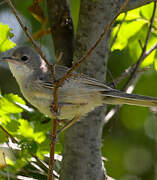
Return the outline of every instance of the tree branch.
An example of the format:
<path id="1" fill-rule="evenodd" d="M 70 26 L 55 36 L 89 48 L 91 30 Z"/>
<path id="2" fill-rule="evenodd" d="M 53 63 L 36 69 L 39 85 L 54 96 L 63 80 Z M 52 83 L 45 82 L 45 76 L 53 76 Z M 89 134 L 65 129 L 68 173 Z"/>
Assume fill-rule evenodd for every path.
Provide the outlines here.
<path id="1" fill-rule="evenodd" d="M 49 16 L 49 20 L 51 28 L 51 32 L 54 44 L 56 57 L 58 57 L 61 52 L 63 52 L 63 55 L 61 63 L 62 64 L 68 67 L 71 67 L 72 65 L 73 56 L 74 46 L 74 35 L 72 19 L 70 14 L 69 5 L 68 5 L 66 0 L 47 0 L 48 12 Z"/>
<path id="2" fill-rule="evenodd" d="M 127 11 L 130 10 L 143 6 L 152 2 L 155 2 L 155 0 L 131 0 L 128 4 L 128 6 L 126 8 Z M 123 1 L 124 1 L 125 0 L 123 0 Z"/>
<path id="3" fill-rule="evenodd" d="M 129 78 L 123 87 L 122 90 L 125 90 L 129 84 L 135 77 L 137 72 L 140 65 L 144 59 L 146 55 L 146 49 L 150 36 L 154 20 L 155 16 L 156 8 L 156 0 L 154 3 L 154 6 L 151 19 L 150 18 L 150 23 L 146 37 L 144 45 L 142 49 L 141 55 L 140 56 L 133 71 L 132 72 Z"/>

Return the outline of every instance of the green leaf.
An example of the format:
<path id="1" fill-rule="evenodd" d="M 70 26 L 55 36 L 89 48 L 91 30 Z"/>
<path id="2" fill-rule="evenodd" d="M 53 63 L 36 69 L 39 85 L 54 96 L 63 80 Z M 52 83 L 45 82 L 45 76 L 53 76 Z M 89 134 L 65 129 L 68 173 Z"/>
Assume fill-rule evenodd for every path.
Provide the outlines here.
<path id="1" fill-rule="evenodd" d="M 133 22 L 129 22 L 131 23 L 124 22 L 121 27 L 116 40 L 111 49 L 111 51 L 118 49 L 121 50 L 125 48 L 127 46 L 129 38 L 130 38 L 140 31 L 146 22 L 143 20 L 140 19 Z M 113 31 L 113 37 L 116 34 L 118 27 L 115 27 Z"/>
<path id="2" fill-rule="evenodd" d="M 10 115 L 1 113 L 0 118 L 0 123 L 3 124 L 1 123 L 5 124 L 11 121 L 11 119 Z"/>
<path id="3" fill-rule="evenodd" d="M 77 0 L 73 1 L 75 0 L 70 0 L 70 7 L 72 15 L 73 22 L 74 26 L 74 33 L 76 34 L 77 29 L 78 25 L 79 18 L 80 4 L 80 0 Z"/>
<path id="4" fill-rule="evenodd" d="M 45 139 L 46 138 L 44 133 L 42 132 L 34 132 L 34 125 L 26 120 L 22 119 L 19 119 L 19 123 L 20 123 L 18 131 L 19 135 L 21 135 L 26 138 L 30 138 L 35 140 L 36 142 L 40 143 L 44 141 Z"/>
<path id="5" fill-rule="evenodd" d="M 13 33 L 11 33 L 11 30 L 8 25 L 3 25 L 5 24 L 0 23 L 0 52 L 3 52 L 8 50 L 14 47 L 15 46 L 17 45 L 9 39 L 13 37 Z"/>
<path id="6" fill-rule="evenodd" d="M 155 58 L 154 63 L 154 67 L 157 72 L 157 50 L 154 54 L 154 60 Z"/>
<path id="7" fill-rule="evenodd" d="M 9 95 L 5 95 L 7 96 L 0 97 L 0 115 L 7 114 L 16 113 L 20 113 L 24 110 L 18 106 L 19 105 L 14 104 L 14 102 L 12 98 L 11 100 Z"/>
<path id="8" fill-rule="evenodd" d="M 27 138 L 32 138 L 33 136 L 33 131 L 34 131 L 32 126 L 31 125 L 28 121 L 23 119 L 19 119 L 19 123 L 20 123 L 18 131 L 19 133 L 20 134 Z"/>
<path id="9" fill-rule="evenodd" d="M 150 3 L 152 4 L 149 4 L 145 6 L 144 5 L 141 9 L 140 7 L 140 12 L 141 16 L 145 18 L 149 21 L 151 19 L 153 10 L 154 3 Z"/>
<path id="10" fill-rule="evenodd" d="M 8 131 L 16 134 L 19 126 L 19 122 L 16 120 L 12 119 L 11 122 L 7 123 L 6 127 Z"/>
<path id="11" fill-rule="evenodd" d="M 1 144 L 5 142 L 8 142 L 8 138 L 5 132 L 1 129 L 0 130 L 0 142 Z"/>
<path id="12" fill-rule="evenodd" d="M 127 17 L 126 15 L 125 21 L 133 21 L 141 17 L 140 14 L 140 10 L 138 7 L 137 9 L 129 11 L 128 13 L 127 11 Z M 124 17 L 124 14 L 126 13 L 122 13 L 117 17 L 116 21 L 122 21 Z"/>
<path id="13" fill-rule="evenodd" d="M 26 104 L 24 100 L 20 97 L 17 95 L 10 93 L 11 94 L 7 94 L 3 96 L 11 102 L 15 103 L 16 105 L 17 102 L 21 104 Z"/>

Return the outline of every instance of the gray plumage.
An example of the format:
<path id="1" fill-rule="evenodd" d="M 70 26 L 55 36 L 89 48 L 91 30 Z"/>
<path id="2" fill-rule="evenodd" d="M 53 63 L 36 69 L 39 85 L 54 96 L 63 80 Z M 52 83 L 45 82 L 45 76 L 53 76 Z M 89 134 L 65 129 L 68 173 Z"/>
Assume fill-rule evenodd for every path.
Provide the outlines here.
<path id="1" fill-rule="evenodd" d="M 142 106 L 151 107 L 157 107 L 157 98 L 153 97 L 136 95 L 137 94 L 128 94 L 111 88 L 93 78 L 91 78 L 86 75 L 73 72 L 71 77 L 65 80 L 61 87 L 59 87 L 58 98 L 58 102 L 60 110 L 59 119 L 72 119 L 76 115 L 85 116 L 89 112 L 99 106 L 103 106 L 105 104 L 126 104 Z M 48 116 L 53 117 L 51 110 L 51 105 L 53 102 L 53 91 L 52 76 L 50 71 L 45 63 L 35 51 L 28 47 L 21 47 L 16 49 L 13 53 L 11 57 L 3 58 L 8 61 L 10 69 L 13 75 L 16 79 L 25 98 L 34 106 L 41 112 L 48 115 Z M 64 76 L 69 69 L 63 66 L 56 65 L 55 70 L 55 78 L 57 81 Z"/>

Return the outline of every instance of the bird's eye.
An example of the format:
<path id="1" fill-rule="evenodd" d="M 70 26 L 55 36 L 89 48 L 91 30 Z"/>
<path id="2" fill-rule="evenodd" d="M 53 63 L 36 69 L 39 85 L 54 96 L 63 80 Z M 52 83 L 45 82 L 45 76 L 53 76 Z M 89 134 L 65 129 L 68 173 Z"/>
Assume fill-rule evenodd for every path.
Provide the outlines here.
<path id="1" fill-rule="evenodd" d="M 27 61 L 28 60 L 28 56 L 25 55 L 21 57 L 22 62 L 23 61 Z"/>

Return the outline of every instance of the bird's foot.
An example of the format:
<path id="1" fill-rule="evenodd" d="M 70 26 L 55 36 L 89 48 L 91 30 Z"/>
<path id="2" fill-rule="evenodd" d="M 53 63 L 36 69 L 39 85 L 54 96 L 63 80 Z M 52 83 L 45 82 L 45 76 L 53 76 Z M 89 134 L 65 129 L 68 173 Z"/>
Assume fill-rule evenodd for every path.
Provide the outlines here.
<path id="1" fill-rule="evenodd" d="M 60 112 L 61 106 L 62 105 L 58 104 L 57 111 L 55 111 L 55 104 L 53 102 L 50 107 L 50 110 L 55 117 L 56 115 L 56 117 L 60 115 Z"/>

